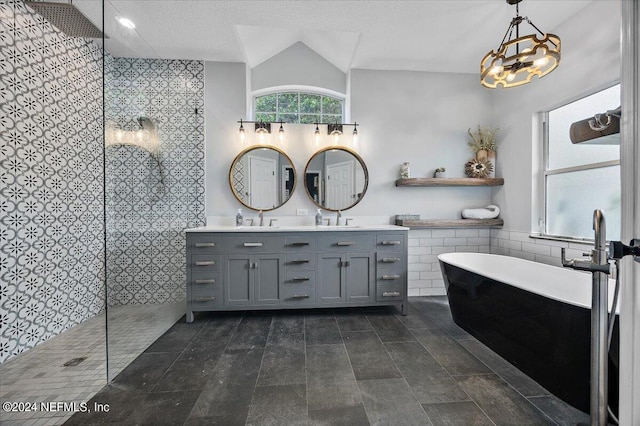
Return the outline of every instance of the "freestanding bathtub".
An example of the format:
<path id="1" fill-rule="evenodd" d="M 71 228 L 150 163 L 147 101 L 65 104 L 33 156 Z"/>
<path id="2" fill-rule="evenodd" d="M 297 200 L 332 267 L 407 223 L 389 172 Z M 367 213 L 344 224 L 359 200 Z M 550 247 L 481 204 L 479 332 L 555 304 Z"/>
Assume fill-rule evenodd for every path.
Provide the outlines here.
<path id="1" fill-rule="evenodd" d="M 453 319 L 458 325 L 562 400 L 585 412 L 589 412 L 590 353 L 590 315 L 592 280 L 590 274 L 506 256 L 476 253 L 446 253 L 438 256 L 441 266 Z M 609 358 L 609 404 L 615 414 L 618 410 L 618 376 L 619 334 L 616 320 Z M 615 282 L 609 279 L 609 312 L 611 308 Z"/>

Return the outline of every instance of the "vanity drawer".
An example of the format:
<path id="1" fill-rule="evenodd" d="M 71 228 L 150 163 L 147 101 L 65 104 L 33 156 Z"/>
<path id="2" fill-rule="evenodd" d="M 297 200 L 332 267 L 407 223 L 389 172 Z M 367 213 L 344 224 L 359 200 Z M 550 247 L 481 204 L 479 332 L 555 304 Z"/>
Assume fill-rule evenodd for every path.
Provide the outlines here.
<path id="1" fill-rule="evenodd" d="M 248 235 L 240 235 L 225 237 L 224 239 L 225 251 L 228 253 L 252 253 L 275 252 L 283 251 L 284 245 L 284 236 L 273 236 L 262 234 L 250 234 Z"/>
<path id="2" fill-rule="evenodd" d="M 302 271 L 286 271 L 284 283 L 285 288 L 292 288 L 296 286 L 305 285 L 310 285 L 315 286 L 316 278 L 316 272 L 312 270 Z"/>
<path id="3" fill-rule="evenodd" d="M 356 251 L 363 251 L 373 250 L 375 246 L 375 235 L 371 234 L 356 232 L 344 232 L 332 232 L 328 234 L 318 236 L 318 250 L 321 251 L 347 252 Z"/>
<path id="4" fill-rule="evenodd" d="M 288 252 L 312 252 L 316 250 L 316 238 L 314 233 L 309 232 L 304 234 L 298 235 L 287 235 L 285 238 L 285 250 Z"/>
<path id="5" fill-rule="evenodd" d="M 316 257 L 315 253 L 310 253 L 300 252 L 302 253 L 296 254 L 289 253 L 286 256 L 285 264 L 287 271 L 308 270 L 315 270 L 316 266 Z"/>
<path id="6" fill-rule="evenodd" d="M 196 233 L 192 232 L 187 234 L 186 242 L 187 246 L 187 253 L 195 254 L 214 253 L 220 253 L 222 250 L 222 239 L 219 234 L 203 233 Z"/>
<path id="7" fill-rule="evenodd" d="M 386 233 L 384 234 L 378 234 L 376 237 L 376 250 L 385 252 L 388 251 L 403 251 L 405 247 L 405 239 L 406 235 L 403 233 Z"/>
<path id="8" fill-rule="evenodd" d="M 290 274 L 288 273 L 282 288 L 281 295 L 281 302 L 286 305 L 298 305 L 315 304 L 315 273 L 313 272 L 307 274 L 300 273 L 296 274 Z"/>
<path id="9" fill-rule="evenodd" d="M 404 287 L 401 282 L 381 282 L 379 279 L 376 286 L 376 301 L 382 302 L 389 300 L 403 300 L 405 296 L 404 293 Z"/>
<path id="10" fill-rule="evenodd" d="M 216 283 L 214 284 L 204 284 L 200 285 L 192 284 L 191 291 L 191 303 L 194 309 L 197 310 L 206 306 L 219 305 L 223 305 L 222 284 L 220 283 Z"/>
<path id="11" fill-rule="evenodd" d="M 191 284 L 195 287 L 209 285 L 214 285 L 216 284 L 221 285 L 221 280 L 219 272 L 210 270 L 203 269 L 199 270 L 195 269 L 191 271 Z"/>
<path id="12" fill-rule="evenodd" d="M 202 271 L 220 271 L 220 255 L 195 254 L 190 257 L 191 259 L 192 275 L 196 274 Z"/>

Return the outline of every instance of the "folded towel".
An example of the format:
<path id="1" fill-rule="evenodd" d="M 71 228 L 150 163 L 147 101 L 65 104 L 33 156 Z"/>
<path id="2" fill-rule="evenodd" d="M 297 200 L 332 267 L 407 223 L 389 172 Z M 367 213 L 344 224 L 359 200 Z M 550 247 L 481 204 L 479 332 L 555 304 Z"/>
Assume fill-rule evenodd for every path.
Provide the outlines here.
<path id="1" fill-rule="evenodd" d="M 492 219 L 498 217 L 500 213 L 499 207 L 495 205 L 490 205 L 485 208 L 467 209 L 462 210 L 462 217 L 469 219 Z"/>

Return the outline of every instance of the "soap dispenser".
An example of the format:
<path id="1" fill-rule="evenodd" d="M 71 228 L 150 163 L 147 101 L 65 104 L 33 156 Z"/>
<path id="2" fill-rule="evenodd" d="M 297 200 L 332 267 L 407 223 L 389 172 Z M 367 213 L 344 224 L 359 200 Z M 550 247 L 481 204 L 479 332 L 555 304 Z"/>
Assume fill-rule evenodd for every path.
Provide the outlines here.
<path id="1" fill-rule="evenodd" d="M 322 225 L 322 214 L 320 209 L 317 209 L 317 213 L 315 216 L 315 225 L 317 226 Z"/>
<path id="2" fill-rule="evenodd" d="M 236 215 L 236 226 L 242 226 L 243 224 L 243 220 L 242 209 L 238 209 L 238 211 Z"/>

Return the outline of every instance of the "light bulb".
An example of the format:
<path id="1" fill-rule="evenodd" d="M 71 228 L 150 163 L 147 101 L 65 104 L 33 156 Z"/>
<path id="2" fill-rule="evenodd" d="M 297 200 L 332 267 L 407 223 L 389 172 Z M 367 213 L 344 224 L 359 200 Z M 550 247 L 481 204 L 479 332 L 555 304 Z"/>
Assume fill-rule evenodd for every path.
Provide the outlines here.
<path id="1" fill-rule="evenodd" d="M 285 132 L 282 123 L 281 124 L 279 130 L 279 139 L 280 143 L 283 143 L 285 138 Z"/>
<path id="2" fill-rule="evenodd" d="M 239 137 L 241 143 L 244 143 L 245 139 L 246 136 L 244 126 L 243 128 L 242 120 L 240 120 Z"/>
<path id="3" fill-rule="evenodd" d="M 515 78 L 516 76 L 514 72 L 510 72 L 507 76 L 506 79 L 508 82 L 512 82 Z"/>
<path id="4" fill-rule="evenodd" d="M 548 56 L 547 58 L 546 56 L 535 60 L 533 64 L 537 67 L 542 67 L 546 66 L 549 62 Z"/>
<path id="5" fill-rule="evenodd" d="M 320 131 L 318 127 L 318 125 L 317 124 L 314 133 L 314 141 L 317 146 L 320 142 L 321 136 Z"/>
<path id="6" fill-rule="evenodd" d="M 504 68 L 502 65 L 496 65 L 492 67 L 489 72 L 490 75 L 494 75 L 503 72 Z"/>
<path id="7" fill-rule="evenodd" d="M 357 129 L 358 128 L 354 126 L 354 130 L 352 136 L 352 142 L 353 148 L 357 150 L 357 149 L 359 145 L 359 135 Z"/>
<path id="8" fill-rule="evenodd" d="M 341 133 L 338 131 L 333 131 L 331 134 L 334 146 L 335 145 L 339 145 Z"/>
<path id="9" fill-rule="evenodd" d="M 519 58 L 518 61 L 522 62 L 526 62 L 528 58 L 528 55 L 526 55 Z M 532 48 L 528 47 L 528 48 L 523 49 L 521 53 L 528 53 L 532 51 Z"/>

